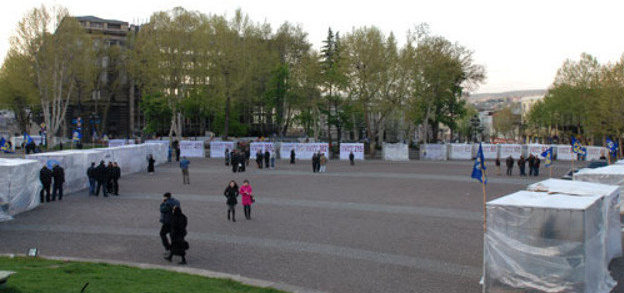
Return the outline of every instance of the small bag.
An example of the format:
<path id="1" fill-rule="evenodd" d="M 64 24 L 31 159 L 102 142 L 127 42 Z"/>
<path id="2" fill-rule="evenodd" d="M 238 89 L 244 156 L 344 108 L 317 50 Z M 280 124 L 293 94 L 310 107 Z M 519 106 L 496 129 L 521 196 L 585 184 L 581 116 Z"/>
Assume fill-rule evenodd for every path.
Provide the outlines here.
<path id="1" fill-rule="evenodd" d="M 250 196 L 252 203 L 255 203 L 255 199 L 254 196 Z"/>

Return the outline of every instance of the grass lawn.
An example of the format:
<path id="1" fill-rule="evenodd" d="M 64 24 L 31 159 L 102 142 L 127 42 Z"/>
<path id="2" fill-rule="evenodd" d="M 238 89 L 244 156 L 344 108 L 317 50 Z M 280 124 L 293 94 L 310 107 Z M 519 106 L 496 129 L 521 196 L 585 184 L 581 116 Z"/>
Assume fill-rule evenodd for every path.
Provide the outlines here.
<path id="1" fill-rule="evenodd" d="M 0 257 L 0 270 L 5 270 L 18 272 L 9 278 L 6 288 L 0 289 L 1 293 L 31 293 L 80 292 L 85 283 L 89 283 L 84 293 L 105 292 L 126 292 L 155 293 L 160 292 L 164 293 L 181 292 L 232 292 L 277 293 L 282 291 L 247 286 L 231 280 L 209 278 L 187 274 L 155 269 L 140 269 L 126 266 L 91 263 L 55 261 L 36 258 L 30 258 L 18 257 L 14 258 Z"/>

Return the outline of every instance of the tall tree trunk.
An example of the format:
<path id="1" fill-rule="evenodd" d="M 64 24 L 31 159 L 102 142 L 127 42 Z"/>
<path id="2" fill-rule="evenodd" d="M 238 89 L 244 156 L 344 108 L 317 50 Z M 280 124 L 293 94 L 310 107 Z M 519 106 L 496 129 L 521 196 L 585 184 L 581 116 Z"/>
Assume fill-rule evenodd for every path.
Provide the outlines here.
<path id="1" fill-rule="evenodd" d="M 134 136 L 135 130 L 135 83 L 133 79 L 130 81 L 129 92 L 129 102 L 128 100 L 129 106 L 129 136 Z"/>
<path id="2" fill-rule="evenodd" d="M 226 98 L 225 113 L 224 130 L 223 134 L 223 138 L 227 138 L 229 133 L 229 129 L 230 109 L 231 105 L 230 104 L 231 102 L 229 84 L 229 79 L 228 74 L 227 72 L 225 77 L 226 91 Z"/>
<path id="3" fill-rule="evenodd" d="M 331 124 L 331 99 L 333 98 L 332 93 L 332 88 L 330 85 L 329 99 L 327 104 L 328 106 L 327 113 L 327 131 L 328 143 L 331 148 L 332 145 Z"/>

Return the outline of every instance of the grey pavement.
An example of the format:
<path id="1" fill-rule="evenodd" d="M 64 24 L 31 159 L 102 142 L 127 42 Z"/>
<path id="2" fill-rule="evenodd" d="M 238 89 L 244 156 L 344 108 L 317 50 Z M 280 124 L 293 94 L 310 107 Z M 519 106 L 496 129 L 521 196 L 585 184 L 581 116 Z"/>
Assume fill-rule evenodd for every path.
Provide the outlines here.
<path id="1" fill-rule="evenodd" d="M 174 162 L 156 168 L 156 175 L 138 174 L 126 176 L 120 181 L 121 195 L 117 198 L 88 197 L 85 191 L 70 195 L 61 202 L 45 204 L 30 212 L 19 215 L 13 221 L 0 224 L 0 253 L 25 253 L 29 247 L 37 247 L 45 255 L 112 260 L 170 266 L 162 257 L 163 250 L 159 238 L 158 207 L 163 193 L 169 191 L 182 202 L 182 209 L 189 218 L 188 239 L 191 247 L 188 253 L 189 267 L 242 276 L 290 286 L 328 292 L 479 292 L 482 260 L 482 204 L 481 185 L 469 179 L 472 163 L 468 161 L 454 162 L 428 162 L 416 161 L 399 163 L 378 161 L 358 162 L 354 168 L 345 162 L 330 161 L 326 174 L 312 174 L 309 161 L 299 161 L 294 166 L 280 160 L 276 170 L 259 170 L 251 164 L 247 172 L 234 174 L 223 164 L 223 160 L 192 159 L 190 173 L 191 185 L 182 185 L 181 174 Z M 242 206 L 237 206 L 237 223 L 227 221 L 225 199 L 221 193 L 230 179 L 251 181 L 257 201 L 252 210 L 252 220 L 246 221 L 242 215 Z M 527 178 L 499 176 L 491 174 L 487 188 L 489 200 L 522 189 L 525 185 L 547 178 L 543 176 Z M 615 276 L 620 278 L 624 261 L 617 259 L 612 264 Z M 557 166 L 555 175 L 563 173 L 568 168 L 563 164 Z"/>

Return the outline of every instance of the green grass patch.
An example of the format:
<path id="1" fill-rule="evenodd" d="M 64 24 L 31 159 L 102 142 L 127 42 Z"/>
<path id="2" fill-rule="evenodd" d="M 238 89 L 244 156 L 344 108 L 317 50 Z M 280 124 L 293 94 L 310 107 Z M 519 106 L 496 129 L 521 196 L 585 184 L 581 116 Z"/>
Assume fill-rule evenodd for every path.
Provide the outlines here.
<path id="1" fill-rule="evenodd" d="M 210 278 L 156 269 L 142 269 L 126 266 L 95 263 L 67 262 L 33 258 L 18 257 L 14 258 L 0 257 L 0 270 L 5 270 L 18 272 L 9 278 L 6 288 L 0 290 L 3 293 L 76 292 L 80 292 L 85 283 L 89 283 L 84 293 L 118 292 L 147 293 L 197 292 L 222 292 L 277 293 L 282 291 L 271 289 L 252 287 L 231 280 Z"/>

